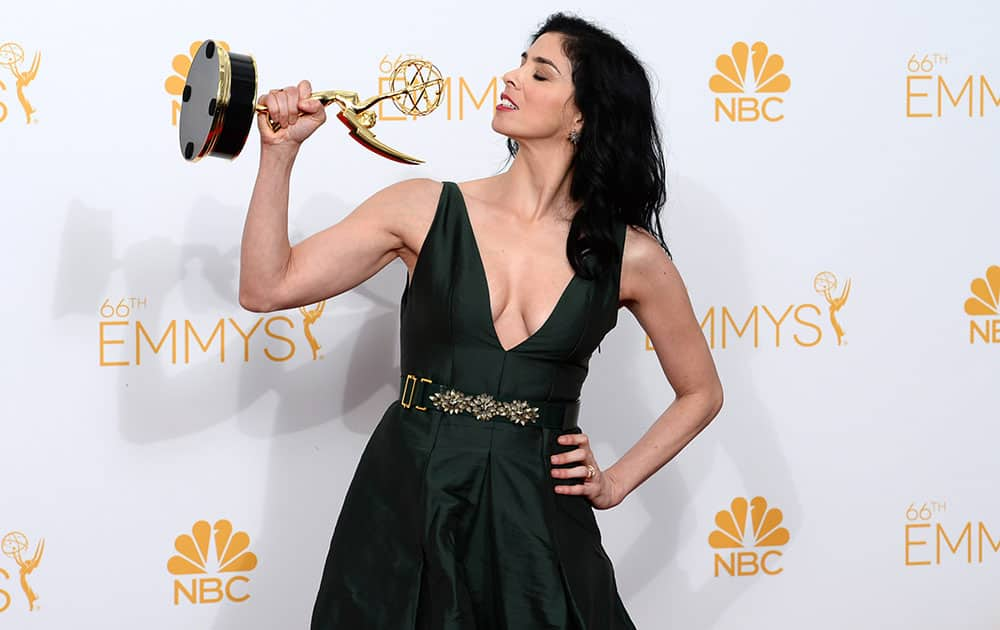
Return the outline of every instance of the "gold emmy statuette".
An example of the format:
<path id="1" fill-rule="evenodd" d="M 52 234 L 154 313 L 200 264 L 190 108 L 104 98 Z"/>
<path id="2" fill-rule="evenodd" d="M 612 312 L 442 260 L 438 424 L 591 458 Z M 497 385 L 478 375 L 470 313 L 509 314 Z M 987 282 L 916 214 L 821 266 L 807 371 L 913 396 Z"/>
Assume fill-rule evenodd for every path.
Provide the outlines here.
<path id="1" fill-rule="evenodd" d="M 831 272 L 821 272 L 814 277 L 814 290 L 825 297 L 829 305 L 829 314 L 831 322 L 837 336 L 837 345 L 843 345 L 844 330 L 836 316 L 838 311 L 846 304 L 851 290 L 851 278 L 845 282 L 840 297 L 834 297 L 832 293 L 838 286 L 838 278 Z"/>
<path id="2" fill-rule="evenodd" d="M 211 40 L 205 40 L 193 58 L 183 91 L 179 125 L 180 150 L 185 159 L 194 162 L 207 155 L 232 159 L 238 155 L 245 144 L 257 112 L 267 112 L 266 107 L 257 104 L 257 79 L 256 64 L 252 56 L 228 52 Z M 389 92 L 362 100 L 356 92 L 337 90 L 316 92 L 311 95 L 325 106 L 335 103 L 340 107 L 336 117 L 349 128 L 351 136 L 368 149 L 388 159 L 409 164 L 419 164 L 423 161 L 395 149 L 378 140 L 371 130 L 378 118 L 372 108 L 376 103 L 388 99 L 406 116 L 421 116 L 431 113 L 439 105 L 444 82 L 440 71 L 428 60 L 408 59 L 396 66 L 391 76 Z M 268 115 L 268 121 L 275 130 L 279 127 Z"/>

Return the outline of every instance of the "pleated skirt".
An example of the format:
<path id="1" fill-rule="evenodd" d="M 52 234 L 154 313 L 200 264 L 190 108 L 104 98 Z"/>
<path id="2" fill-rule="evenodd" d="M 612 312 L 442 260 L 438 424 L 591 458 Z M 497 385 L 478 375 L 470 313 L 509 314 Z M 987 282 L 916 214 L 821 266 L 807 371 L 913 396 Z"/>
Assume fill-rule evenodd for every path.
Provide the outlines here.
<path id="1" fill-rule="evenodd" d="M 618 594 L 612 565 L 604 549 L 593 509 L 585 497 L 556 494 L 554 485 L 581 481 L 552 479 L 550 455 L 574 449 L 555 441 L 563 431 L 514 424 L 500 417 L 486 423 L 465 415 L 402 408 L 397 400 L 388 407 L 364 449 L 336 523 L 312 617 L 312 630 L 636 630 Z"/>

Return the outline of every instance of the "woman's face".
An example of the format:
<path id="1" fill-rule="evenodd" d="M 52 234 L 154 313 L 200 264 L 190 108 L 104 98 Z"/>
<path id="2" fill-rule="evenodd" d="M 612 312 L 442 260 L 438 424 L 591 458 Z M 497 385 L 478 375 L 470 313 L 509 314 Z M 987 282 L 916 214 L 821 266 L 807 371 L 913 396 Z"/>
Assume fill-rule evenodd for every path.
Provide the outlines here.
<path id="1" fill-rule="evenodd" d="M 545 33 L 538 38 L 522 56 L 520 66 L 503 74 L 504 88 L 503 95 L 494 112 L 492 127 L 496 131 L 517 141 L 521 144 L 540 139 L 553 139 L 567 143 L 570 131 L 581 127 L 582 119 L 574 100 L 574 89 L 571 64 L 563 51 L 563 35 L 556 33 Z"/>

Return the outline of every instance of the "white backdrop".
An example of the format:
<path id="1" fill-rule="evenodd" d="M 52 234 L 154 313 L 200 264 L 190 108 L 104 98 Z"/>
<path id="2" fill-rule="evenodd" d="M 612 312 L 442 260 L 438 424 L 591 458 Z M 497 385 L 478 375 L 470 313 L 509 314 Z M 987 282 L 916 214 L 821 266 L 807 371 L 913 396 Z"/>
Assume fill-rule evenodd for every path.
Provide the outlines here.
<path id="1" fill-rule="evenodd" d="M 624 38 L 653 74 L 669 163 L 668 239 L 718 363 L 726 391 L 725 411 L 690 447 L 615 509 L 597 514 L 626 604 L 640 629 L 1000 628 L 997 478 L 1000 251 L 999 179 L 1000 7 L 985 2 L 792 2 L 511 4 L 423 3 L 148 4 L 106 0 L 86 3 L 33 2 L 5 5 L 0 26 L 0 187 L 6 227 L 2 232 L 4 286 L 0 530 L 0 628 L 306 628 L 333 524 L 361 449 L 398 386 L 398 306 L 406 271 L 398 260 L 357 289 L 328 301 L 311 330 L 320 347 L 314 357 L 298 310 L 261 316 L 240 309 L 236 292 L 239 238 L 256 168 L 256 131 L 238 160 L 187 163 L 179 156 L 170 83 L 193 42 L 211 36 L 257 58 L 262 90 L 309 78 L 316 88 L 376 93 L 382 60 L 415 53 L 432 59 L 452 81 L 452 107 L 423 120 L 379 122 L 379 138 L 428 160 L 421 168 L 394 164 L 359 149 L 334 121 L 306 144 L 294 169 L 290 221 L 296 240 L 336 222 L 373 191 L 405 177 L 465 180 L 497 172 L 504 160 L 503 140 L 490 130 L 493 77 L 516 65 L 530 33 L 551 10 L 576 10 Z M 628 448 L 669 403 L 672 396 L 640 326 L 624 313 L 592 363 L 580 419 L 605 467 Z M 739 41 L 780 56 L 789 85 L 777 92 L 713 93 L 716 61 Z M 768 510 L 763 526 L 739 517 L 726 537 L 727 514 L 743 501 Z M 816 291 L 817 277 L 837 282 L 828 297 Z M 201 568 L 173 555 L 208 555 Z M 840 343 L 829 312 L 851 286 L 836 313 Z"/>

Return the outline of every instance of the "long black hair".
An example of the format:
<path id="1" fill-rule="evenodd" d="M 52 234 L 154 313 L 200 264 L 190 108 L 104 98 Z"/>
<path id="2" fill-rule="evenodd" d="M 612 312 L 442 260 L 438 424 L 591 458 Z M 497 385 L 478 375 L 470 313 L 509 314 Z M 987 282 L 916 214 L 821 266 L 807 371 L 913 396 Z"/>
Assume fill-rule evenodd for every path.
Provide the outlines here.
<path id="1" fill-rule="evenodd" d="M 583 122 L 572 163 L 571 197 L 582 204 L 572 221 L 567 242 L 566 254 L 576 273 L 588 279 L 599 276 L 612 267 L 616 256 L 614 228 L 616 220 L 646 229 L 670 255 L 663 237 L 659 214 L 666 199 L 665 164 L 649 80 L 642 64 L 626 46 L 607 31 L 581 18 L 557 12 L 549 16 L 531 38 L 532 43 L 545 32 L 563 35 L 563 50 L 571 62 L 576 105 L 582 114 Z M 517 141 L 508 138 L 508 147 L 512 159 L 518 151 Z"/>

